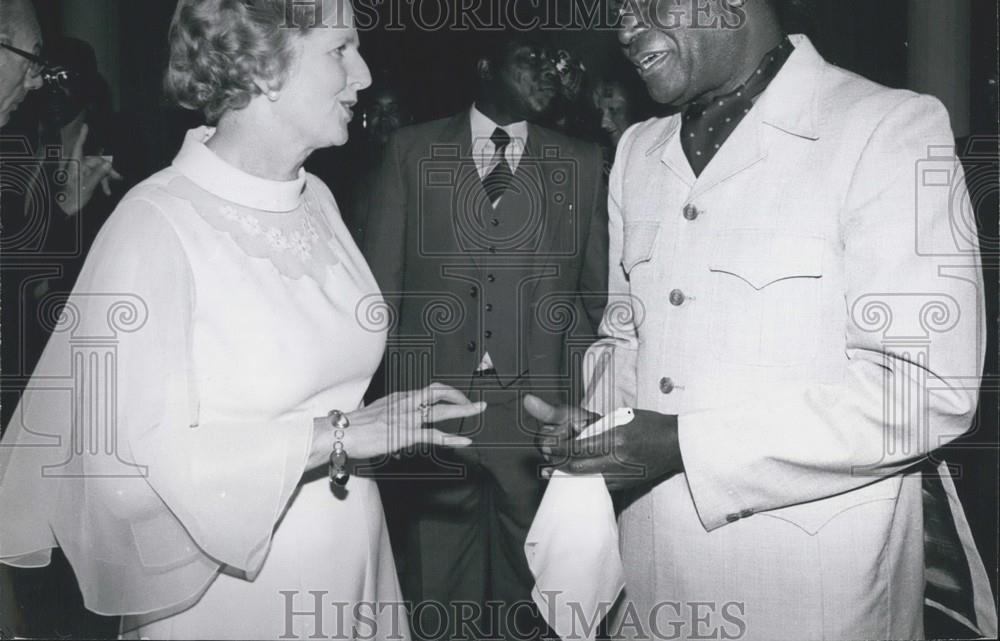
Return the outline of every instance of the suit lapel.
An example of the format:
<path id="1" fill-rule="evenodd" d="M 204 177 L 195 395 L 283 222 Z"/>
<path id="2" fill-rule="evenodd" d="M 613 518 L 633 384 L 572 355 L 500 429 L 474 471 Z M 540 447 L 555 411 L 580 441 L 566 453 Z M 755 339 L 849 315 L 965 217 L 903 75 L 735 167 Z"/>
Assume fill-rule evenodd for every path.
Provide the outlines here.
<path id="1" fill-rule="evenodd" d="M 573 230 L 567 229 L 568 223 L 566 212 L 572 217 L 581 205 L 581 191 L 583 187 L 578 166 L 575 173 L 570 170 L 566 179 L 556 181 L 556 172 L 566 173 L 578 159 L 565 157 L 566 150 L 561 148 L 542 129 L 529 123 L 524 155 L 517 172 L 526 171 L 522 177 L 535 190 L 529 194 L 532 215 L 540 217 L 539 224 L 534 227 L 540 229 L 541 235 L 536 244 L 530 243 L 536 249 L 530 253 L 531 275 L 536 276 L 527 284 L 526 301 L 534 300 L 536 291 L 553 253 L 560 245 L 559 240 L 567 234 L 573 234 Z M 530 159 L 528 163 L 523 162 L 525 158 Z"/>
<path id="2" fill-rule="evenodd" d="M 691 198 L 701 195 L 766 158 L 770 150 L 784 134 L 812 141 L 818 138 L 818 108 L 816 104 L 817 83 L 826 64 L 804 36 L 791 36 L 795 50 L 750 111 L 694 183 Z M 678 136 L 680 127 L 678 117 L 675 131 L 664 152 L 663 162 L 684 179 L 684 170 L 690 171 L 690 166 L 682 150 Z"/>
<path id="3" fill-rule="evenodd" d="M 472 157 L 471 127 L 468 110 L 455 115 L 446 126 L 439 140 L 429 141 L 426 156 L 431 161 L 419 173 L 421 202 L 417 212 L 421 219 L 422 246 L 435 248 L 434 253 L 447 257 L 460 255 L 478 269 L 476 254 L 484 251 L 483 233 L 489 220 L 488 213 L 482 206 L 491 209 Z"/>
<path id="4" fill-rule="evenodd" d="M 695 183 L 696 179 L 682 148 L 679 137 L 680 121 L 679 117 L 674 117 L 666 126 L 663 132 L 652 145 L 647 153 L 653 153 L 657 148 L 661 150 L 661 162 L 685 184 L 690 188 Z"/>
<path id="5" fill-rule="evenodd" d="M 493 211 L 478 171 L 473 157 L 471 125 L 468 110 L 461 114 L 461 129 L 459 133 L 461 156 L 461 161 L 457 168 L 457 182 L 450 211 L 452 212 L 452 228 L 460 247 L 472 266 L 478 269 L 482 267 L 481 255 L 487 248 L 484 240 Z"/>

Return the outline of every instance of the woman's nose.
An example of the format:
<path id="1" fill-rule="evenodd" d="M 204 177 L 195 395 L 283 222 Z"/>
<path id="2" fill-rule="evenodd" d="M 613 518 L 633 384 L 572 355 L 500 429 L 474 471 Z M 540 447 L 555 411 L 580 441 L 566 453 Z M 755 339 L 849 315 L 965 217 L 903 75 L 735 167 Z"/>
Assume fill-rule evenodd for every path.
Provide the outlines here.
<path id="1" fill-rule="evenodd" d="M 358 64 L 356 69 L 354 69 L 351 75 L 351 85 L 358 91 L 368 88 L 372 83 L 372 78 L 369 67 L 359 52 L 358 57 Z"/>

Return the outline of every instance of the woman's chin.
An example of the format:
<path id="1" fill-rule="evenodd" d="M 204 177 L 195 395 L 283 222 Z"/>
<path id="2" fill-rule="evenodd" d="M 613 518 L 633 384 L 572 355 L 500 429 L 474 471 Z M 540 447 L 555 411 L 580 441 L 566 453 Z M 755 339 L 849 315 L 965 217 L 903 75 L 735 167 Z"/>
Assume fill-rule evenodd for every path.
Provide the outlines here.
<path id="1" fill-rule="evenodd" d="M 342 126 L 331 132 L 330 136 L 331 142 L 331 146 L 341 146 L 347 143 L 349 139 L 349 128 L 348 130 L 349 121 Z"/>
<path id="2" fill-rule="evenodd" d="M 316 148 L 325 148 L 341 146 L 345 145 L 349 139 L 349 133 L 345 130 L 333 132 L 328 134 Z"/>

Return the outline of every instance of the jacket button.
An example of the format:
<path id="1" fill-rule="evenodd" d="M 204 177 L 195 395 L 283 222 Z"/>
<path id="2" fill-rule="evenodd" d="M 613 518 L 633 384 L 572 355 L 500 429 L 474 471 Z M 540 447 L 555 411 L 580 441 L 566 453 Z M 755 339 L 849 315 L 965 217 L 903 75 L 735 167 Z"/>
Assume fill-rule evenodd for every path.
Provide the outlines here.
<path id="1" fill-rule="evenodd" d="M 478 293 L 478 288 L 475 286 L 471 286 L 469 292 L 470 297 L 474 298 L 477 297 Z"/>
<path id="2" fill-rule="evenodd" d="M 474 341 L 469 341 L 467 345 L 467 350 L 473 353 L 476 349 L 476 342 Z"/>
<path id="3" fill-rule="evenodd" d="M 488 302 L 485 306 L 485 310 L 488 312 L 494 311 L 493 310 L 493 305 L 489 303 Z"/>
<path id="4" fill-rule="evenodd" d="M 497 251 L 495 246 L 490 246 L 488 249 L 489 252 L 493 254 L 497 253 L 495 252 Z"/>
<path id="5" fill-rule="evenodd" d="M 491 225 L 495 227 L 500 225 L 500 222 L 498 218 L 492 218 L 490 222 Z"/>
<path id="6" fill-rule="evenodd" d="M 488 330 L 487 329 L 484 333 L 485 338 L 489 339 L 491 338 L 493 334 L 492 331 Z"/>
<path id="7" fill-rule="evenodd" d="M 673 392 L 675 388 L 674 383 L 671 378 L 667 377 L 660 378 L 659 385 L 660 391 L 664 394 L 669 394 Z"/>
<path id="8" fill-rule="evenodd" d="M 675 289 L 670 292 L 669 297 L 669 301 L 672 305 L 677 306 L 681 306 L 685 302 L 686 298 L 685 294 L 679 289 Z"/>
<path id="9" fill-rule="evenodd" d="M 691 221 L 696 220 L 699 216 L 701 212 L 695 206 L 691 204 L 687 204 L 683 209 L 683 216 L 686 220 Z"/>
<path id="10" fill-rule="evenodd" d="M 494 275 L 492 274 L 488 274 L 487 276 L 487 280 L 490 284 L 491 283 L 495 282 L 496 279 Z"/>

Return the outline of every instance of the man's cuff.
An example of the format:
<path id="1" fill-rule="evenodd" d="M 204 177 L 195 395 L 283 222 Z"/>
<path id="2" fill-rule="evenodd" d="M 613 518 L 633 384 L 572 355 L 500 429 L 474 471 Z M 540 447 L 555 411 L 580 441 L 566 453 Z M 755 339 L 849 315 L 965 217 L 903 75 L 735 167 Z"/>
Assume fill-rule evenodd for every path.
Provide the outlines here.
<path id="1" fill-rule="evenodd" d="M 705 530 L 710 531 L 751 515 L 754 511 L 741 497 L 738 491 L 724 474 L 724 470 L 731 470 L 736 461 L 728 456 L 730 448 L 726 446 L 725 435 L 733 433 L 723 423 L 717 412 L 699 412 L 678 416 L 678 441 L 690 494 L 696 510 Z"/>
<path id="2" fill-rule="evenodd" d="M 585 409 L 602 416 L 608 414 L 621 407 L 636 407 L 636 379 L 634 367 L 615 365 L 620 362 L 615 359 L 613 350 L 588 351 L 583 366 L 585 395 L 582 404 Z"/>

